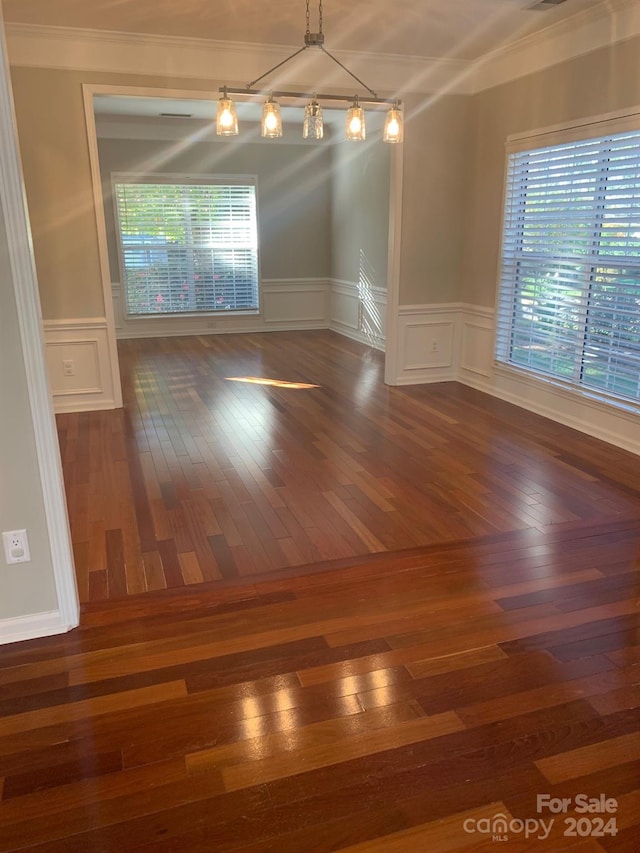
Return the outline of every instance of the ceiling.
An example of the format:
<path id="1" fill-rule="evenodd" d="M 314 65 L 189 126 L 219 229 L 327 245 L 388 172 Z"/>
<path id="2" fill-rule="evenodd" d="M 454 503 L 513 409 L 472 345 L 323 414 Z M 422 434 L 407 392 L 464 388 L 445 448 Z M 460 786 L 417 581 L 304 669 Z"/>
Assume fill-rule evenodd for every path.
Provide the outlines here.
<path id="1" fill-rule="evenodd" d="M 583 10 L 602 4 L 603 0 L 571 0 L 533 10 L 537 0 L 379 0 L 324 0 L 324 32 L 328 49 L 435 58 L 474 59 L 516 38 L 554 24 Z M 271 45 L 302 46 L 305 29 L 305 0 L 3 0 L 4 17 L 7 22 L 187 37 Z M 318 11 L 317 0 L 311 0 L 311 31 L 317 31 Z"/>

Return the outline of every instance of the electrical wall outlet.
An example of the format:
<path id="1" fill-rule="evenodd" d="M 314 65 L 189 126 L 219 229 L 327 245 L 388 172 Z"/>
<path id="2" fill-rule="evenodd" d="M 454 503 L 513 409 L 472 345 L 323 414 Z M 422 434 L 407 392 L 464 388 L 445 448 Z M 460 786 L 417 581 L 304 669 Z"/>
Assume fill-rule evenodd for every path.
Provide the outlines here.
<path id="1" fill-rule="evenodd" d="M 11 564 L 27 562 L 31 560 L 27 532 L 28 531 L 24 530 L 8 531 L 2 533 L 6 563 Z"/>
<path id="2" fill-rule="evenodd" d="M 73 359 L 65 359 L 62 361 L 63 369 L 63 376 L 75 376 L 75 367 Z"/>

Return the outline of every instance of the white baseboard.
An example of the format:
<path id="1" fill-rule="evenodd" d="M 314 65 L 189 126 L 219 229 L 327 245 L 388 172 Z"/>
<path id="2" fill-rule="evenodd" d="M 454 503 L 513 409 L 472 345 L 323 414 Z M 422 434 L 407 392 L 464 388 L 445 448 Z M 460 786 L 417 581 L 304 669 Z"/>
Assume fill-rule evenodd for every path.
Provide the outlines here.
<path id="1" fill-rule="evenodd" d="M 55 412 L 73 412 L 112 409 L 116 407 L 112 375 L 106 317 L 54 320 L 43 321 L 47 364 Z M 66 371 L 65 366 L 70 366 L 70 371 Z"/>
<path id="2" fill-rule="evenodd" d="M 640 416 L 615 411 L 609 411 L 605 404 L 574 399 L 560 388 L 530 388 L 535 381 L 525 383 L 515 377 L 510 377 L 505 383 L 505 377 L 501 377 L 489 388 L 477 387 L 498 398 L 614 445 L 640 456 Z M 507 383 L 511 383 L 515 388 L 521 389 L 524 384 L 528 393 L 524 396 L 521 390 L 512 390 Z"/>
<path id="3" fill-rule="evenodd" d="M 67 632 L 76 626 L 64 623 L 60 611 L 51 611 L 0 620 L 0 645 L 8 644 Z"/>

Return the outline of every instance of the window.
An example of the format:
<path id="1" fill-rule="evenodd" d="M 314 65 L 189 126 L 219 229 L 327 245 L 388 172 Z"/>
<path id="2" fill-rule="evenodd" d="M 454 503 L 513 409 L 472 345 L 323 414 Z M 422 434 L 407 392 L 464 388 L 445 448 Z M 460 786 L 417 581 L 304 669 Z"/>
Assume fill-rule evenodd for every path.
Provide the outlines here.
<path id="1" fill-rule="evenodd" d="M 128 315 L 257 310 L 258 306 L 258 281 L 256 195 L 254 182 L 245 178 L 240 182 L 227 179 L 175 183 L 154 178 L 154 182 L 115 179 L 114 188 L 121 249 L 122 267 Z"/>
<path id="2" fill-rule="evenodd" d="M 510 153 L 508 165 L 496 351 L 497 360 L 619 402 L 640 401 L 640 131 L 632 130 L 596 138 L 568 141 L 553 146 Z"/>

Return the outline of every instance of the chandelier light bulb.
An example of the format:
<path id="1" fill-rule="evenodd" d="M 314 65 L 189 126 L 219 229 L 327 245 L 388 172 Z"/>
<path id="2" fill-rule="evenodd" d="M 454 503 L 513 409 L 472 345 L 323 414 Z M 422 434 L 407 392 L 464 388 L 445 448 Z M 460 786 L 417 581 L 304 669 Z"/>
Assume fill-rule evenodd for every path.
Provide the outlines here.
<path id="1" fill-rule="evenodd" d="M 364 111 L 359 105 L 358 95 L 356 96 L 352 105 L 347 112 L 346 127 L 346 139 L 354 141 L 363 141 L 366 136 L 365 120 Z"/>
<path id="2" fill-rule="evenodd" d="M 230 136 L 238 134 L 238 122 L 234 101 L 227 97 L 227 91 L 224 87 L 223 94 L 218 101 L 216 119 L 216 134 L 222 136 Z"/>
<path id="3" fill-rule="evenodd" d="M 274 101 L 271 95 L 263 106 L 262 123 L 262 130 L 261 135 L 265 138 L 278 138 L 283 135 L 281 114 L 280 113 L 280 107 L 278 103 Z"/>
<path id="4" fill-rule="evenodd" d="M 233 123 L 233 116 L 231 110 L 227 107 L 221 111 L 220 122 L 221 126 L 225 129 L 232 127 Z"/>
<path id="5" fill-rule="evenodd" d="M 383 141 L 390 143 L 399 143 L 403 141 L 403 118 L 399 101 L 396 101 L 394 105 L 389 109 L 385 122 L 383 134 Z"/>
<path id="6" fill-rule="evenodd" d="M 272 132 L 276 129 L 277 125 L 277 119 L 275 115 L 271 112 L 267 114 L 265 121 L 265 126 L 267 130 Z"/>

